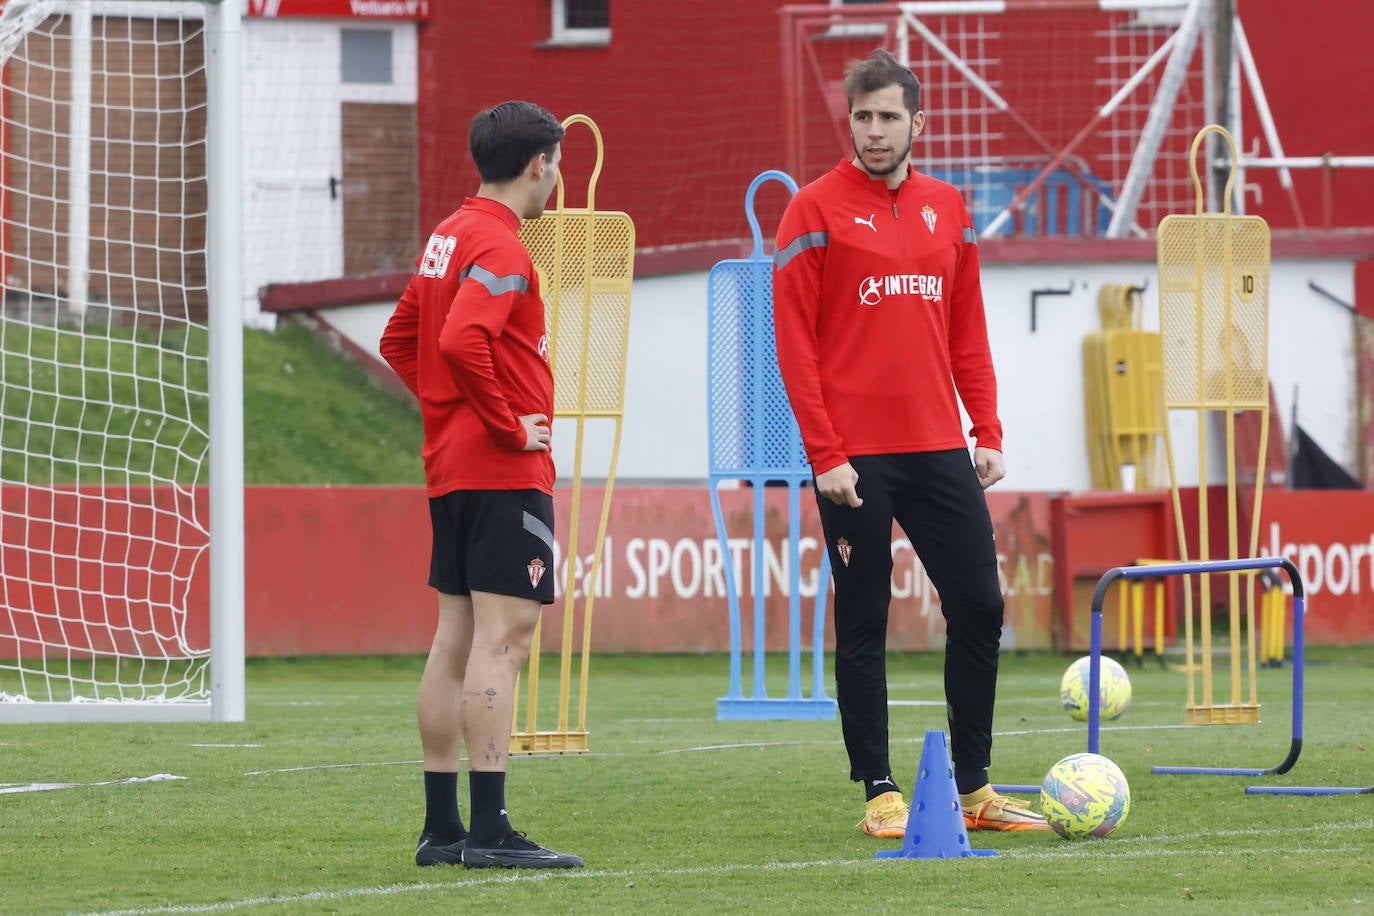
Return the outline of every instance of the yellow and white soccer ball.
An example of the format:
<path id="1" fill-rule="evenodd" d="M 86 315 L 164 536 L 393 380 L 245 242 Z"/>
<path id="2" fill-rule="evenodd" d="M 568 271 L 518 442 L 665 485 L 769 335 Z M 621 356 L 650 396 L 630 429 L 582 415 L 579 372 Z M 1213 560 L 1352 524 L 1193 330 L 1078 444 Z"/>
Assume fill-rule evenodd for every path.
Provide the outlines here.
<path id="1" fill-rule="evenodd" d="M 1062 759 L 1053 766 L 1043 780 L 1041 789 L 1040 810 L 1050 825 L 1061 837 L 1072 839 L 1107 836 L 1123 824 L 1130 812 L 1130 790 L 1124 774 L 1112 760 L 1098 754 L 1080 753 Z"/>
<path id="2" fill-rule="evenodd" d="M 1131 701 L 1132 691 L 1130 680 L 1124 668 L 1116 661 L 1103 655 L 1100 659 L 1100 719 L 1105 720 L 1115 719 L 1125 711 Z M 1090 655 L 1075 660 L 1064 673 L 1060 687 L 1060 696 L 1063 707 L 1070 717 L 1078 721 L 1087 721 L 1089 708 Z"/>

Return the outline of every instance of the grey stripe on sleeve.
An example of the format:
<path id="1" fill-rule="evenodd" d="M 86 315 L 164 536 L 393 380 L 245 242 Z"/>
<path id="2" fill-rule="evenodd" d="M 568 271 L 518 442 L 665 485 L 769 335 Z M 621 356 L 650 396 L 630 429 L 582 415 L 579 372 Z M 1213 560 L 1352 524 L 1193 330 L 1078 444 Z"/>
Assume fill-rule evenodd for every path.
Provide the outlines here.
<path id="1" fill-rule="evenodd" d="M 974 228 L 970 227 L 963 227 L 963 242 L 975 244 L 977 243 L 977 234 Z"/>
<path id="2" fill-rule="evenodd" d="M 523 512 L 523 528 L 539 539 L 552 551 L 554 547 L 552 532 L 544 522 L 536 516 L 528 512 Z"/>
<path id="3" fill-rule="evenodd" d="M 774 259 L 775 270 L 781 270 L 795 257 L 804 251 L 811 248 L 828 246 L 828 233 L 823 231 L 817 231 L 804 234 L 796 238 L 787 246 L 776 253 Z"/>
<path id="4" fill-rule="evenodd" d="M 500 277 L 475 263 L 465 273 L 469 277 L 481 283 L 493 297 L 514 291 L 522 294 L 528 291 L 529 282 L 526 276 L 519 274 L 514 274 Z"/>

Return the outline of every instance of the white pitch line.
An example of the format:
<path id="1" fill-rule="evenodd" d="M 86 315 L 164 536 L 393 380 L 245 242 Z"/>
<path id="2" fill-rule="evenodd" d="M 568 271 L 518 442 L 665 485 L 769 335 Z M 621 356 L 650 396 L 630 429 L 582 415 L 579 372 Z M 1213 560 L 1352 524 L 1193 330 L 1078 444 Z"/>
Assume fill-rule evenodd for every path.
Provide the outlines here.
<path id="1" fill-rule="evenodd" d="M 1190 848 L 1168 849 L 1093 850 L 1091 854 L 1093 859 L 1129 859 L 1184 856 L 1195 858 L 1227 858 L 1256 855 L 1323 854 L 1342 855 L 1368 852 L 1366 847 L 1336 847 L 1324 848 L 1280 846 L 1276 847 L 1248 848 L 1241 850 L 1221 850 Z M 1018 859 L 1059 859 L 1078 856 L 1082 851 L 1082 844 L 1075 842 L 1072 848 L 1058 851 L 1029 851 L 1023 850 L 999 852 L 999 856 Z"/>
<path id="2" fill-rule="evenodd" d="M 718 721 L 712 718 L 702 717 L 662 717 L 658 718 L 625 718 L 617 720 L 617 724 L 646 723 L 650 723 L 657 724 L 668 723 L 680 725 L 687 723 L 708 723 Z"/>
<path id="3" fill-rule="evenodd" d="M 1273 828 L 1251 828 L 1216 831 L 1208 831 L 1205 835 L 1209 837 L 1231 837 L 1266 836 L 1278 833 L 1288 834 L 1310 832 L 1328 833 L 1346 830 L 1374 828 L 1374 819 L 1334 823 L 1311 824 L 1299 827 Z M 1120 842 L 1139 842 L 1152 843 L 1196 840 L 1198 834 L 1182 834 L 1180 835 L 1166 835 L 1131 837 L 1121 838 Z"/>
<path id="4" fill-rule="evenodd" d="M 841 743 L 840 739 L 832 740 L 757 742 L 695 746 L 666 749 L 657 753 L 665 754 L 706 751 L 791 746 L 826 745 Z M 1003 731 L 994 731 L 994 737 L 1014 737 L 1059 734 L 1079 734 L 1084 732 L 1086 725 L 1059 728 Z M 1103 726 L 1101 730 L 1104 734 L 1110 732 L 1191 729 L 1203 727 L 1196 725 L 1179 724 L 1175 725 Z M 891 744 L 921 744 L 924 739 L 924 735 L 905 738 L 890 738 Z"/>
<path id="5" fill-rule="evenodd" d="M 773 742 L 756 742 L 699 746 L 679 748 L 672 748 L 659 751 L 660 754 L 669 754 L 706 751 L 789 746 L 801 746 L 839 743 L 831 739 L 830 741 L 795 741 Z"/>
<path id="6" fill-rule="evenodd" d="M 804 741 L 750 742 L 681 747 L 658 750 L 657 754 L 672 754 L 726 750 L 795 746 L 827 746 L 842 743 L 840 738 Z M 244 776 L 255 776 L 323 770 L 386 766 L 415 765 L 423 762 L 418 760 L 323 764 L 244 772 Z M 1005 731 L 995 731 L 993 737 L 1015 737 L 1060 734 L 1079 734 L 1084 732 L 1085 725 L 1058 728 Z M 1196 725 L 1177 724 L 1177 725 L 1102 726 L 1102 733 L 1201 728 Z M 566 754 L 551 753 L 547 754 L 521 755 L 513 759 L 610 758 L 626 756 L 619 753 L 570 753 Z M 924 735 L 905 738 L 893 737 L 891 744 L 922 744 Z"/>
<path id="7" fill-rule="evenodd" d="M 243 899 L 207 904 L 180 904 L 92 913 L 85 916 L 154 916 L 160 914 L 224 912 L 246 907 L 394 896 L 413 892 L 554 880 L 637 879 L 664 876 L 728 875 L 746 872 L 786 871 L 841 866 L 875 865 L 876 859 L 869 857 L 858 859 L 837 859 L 796 862 L 744 863 L 730 865 L 632 870 L 558 870 L 557 874 L 549 872 L 509 873 L 449 882 L 425 882 Z M 1363 847 L 1329 847 L 1287 846 L 1230 850 L 1197 849 L 1195 845 L 1172 849 L 1159 849 L 1159 843 L 1173 841 L 1195 844 L 1199 837 L 1195 834 L 1166 837 L 1141 837 L 1099 841 L 1069 842 L 1054 841 L 1057 848 L 1044 850 L 1004 850 L 997 853 L 1002 861 L 1043 860 L 1090 857 L 1103 860 L 1134 858 L 1204 857 L 1222 859 L 1246 857 L 1258 854 L 1281 855 L 1357 855 L 1368 851 Z M 1330 832 L 1371 829 L 1374 819 L 1359 822 L 1221 832 L 1209 835 L 1222 836 L 1286 836 L 1296 832 Z M 1143 849 L 1122 849 L 1116 848 L 1128 842 L 1146 844 Z"/>
<path id="8" fill-rule="evenodd" d="M 255 776 L 337 769 L 350 769 L 354 768 L 421 765 L 424 761 L 418 760 L 381 761 L 323 764 L 244 772 L 243 776 Z M 512 760 L 580 759 L 585 758 L 618 756 L 620 755 L 580 753 L 547 753 L 539 754 L 511 756 Z M 460 758 L 459 762 L 465 762 L 466 756 Z"/>
<path id="9" fill-rule="evenodd" d="M 325 764 L 244 772 L 243 776 L 254 776 L 336 769 L 342 769 L 421 764 L 421 760 L 402 761 L 362 762 L 335 764 Z"/>
<path id="10" fill-rule="evenodd" d="M 186 904 L 91 913 L 85 916 L 150 916 L 166 913 L 194 913 L 226 911 L 242 907 L 384 896 L 421 891 L 505 884 L 532 883 L 556 879 L 581 880 L 600 878 L 619 879 L 662 875 L 729 874 L 741 871 L 772 871 L 859 864 L 874 860 L 867 859 L 853 860 L 840 859 L 791 863 L 744 864 L 733 866 L 716 866 L 680 869 L 655 869 L 639 871 L 565 870 L 501 874 L 452 882 L 428 882 L 327 892 L 323 891 L 294 895 L 263 897 L 201 905 Z"/>
<path id="11" fill-rule="evenodd" d="M 1188 724 L 1174 724 L 1170 725 L 1102 725 L 1100 730 L 1104 733 L 1111 732 L 1138 731 L 1154 731 L 1202 728 L 1206 726 Z M 1048 729 L 1045 728 L 994 732 L 994 736 L 1025 736 L 1085 732 L 1086 725 Z"/>
<path id="12" fill-rule="evenodd" d="M 0 794 L 11 794 L 48 791 L 76 788 L 98 787 L 178 780 L 184 780 L 186 777 L 163 773 L 145 777 L 131 777 L 123 779 L 90 783 L 51 783 L 5 784 L 0 787 Z"/>

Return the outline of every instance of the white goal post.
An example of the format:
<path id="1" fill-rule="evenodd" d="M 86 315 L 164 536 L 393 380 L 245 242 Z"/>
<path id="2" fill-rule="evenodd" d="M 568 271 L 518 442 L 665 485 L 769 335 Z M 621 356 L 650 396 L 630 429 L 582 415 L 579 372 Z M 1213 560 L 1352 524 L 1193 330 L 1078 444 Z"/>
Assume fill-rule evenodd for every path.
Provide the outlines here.
<path id="1" fill-rule="evenodd" d="M 0 25 L 0 722 L 242 721 L 245 717 L 240 102 L 242 0 L 4 0 Z"/>

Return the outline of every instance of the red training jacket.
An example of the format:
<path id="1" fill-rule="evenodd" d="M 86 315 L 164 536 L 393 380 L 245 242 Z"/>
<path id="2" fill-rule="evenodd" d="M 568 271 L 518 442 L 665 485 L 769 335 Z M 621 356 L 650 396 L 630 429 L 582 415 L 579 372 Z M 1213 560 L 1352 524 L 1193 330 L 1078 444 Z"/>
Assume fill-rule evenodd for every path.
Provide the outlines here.
<path id="1" fill-rule="evenodd" d="M 518 416 L 541 413 L 553 419 L 554 403 L 544 305 L 530 255 L 518 235 L 521 219 L 505 205 L 487 198 L 467 198 L 461 208 L 437 226 L 380 340 L 381 354 L 420 401 L 424 433 L 423 455 L 428 495 L 433 498 L 457 490 L 537 489 L 551 494 L 556 475 L 550 451 L 521 451 L 527 439 Z"/>
<path id="2" fill-rule="evenodd" d="M 957 401 L 962 398 L 978 446 L 1001 450 L 1002 434 L 980 282 L 976 235 L 959 191 L 952 186 L 909 169 L 896 194 L 847 160 L 803 188 L 791 200 L 780 222 L 774 266 L 774 305 L 777 354 L 782 377 L 815 475 L 831 470 L 855 455 L 906 453 L 966 448 Z"/>

